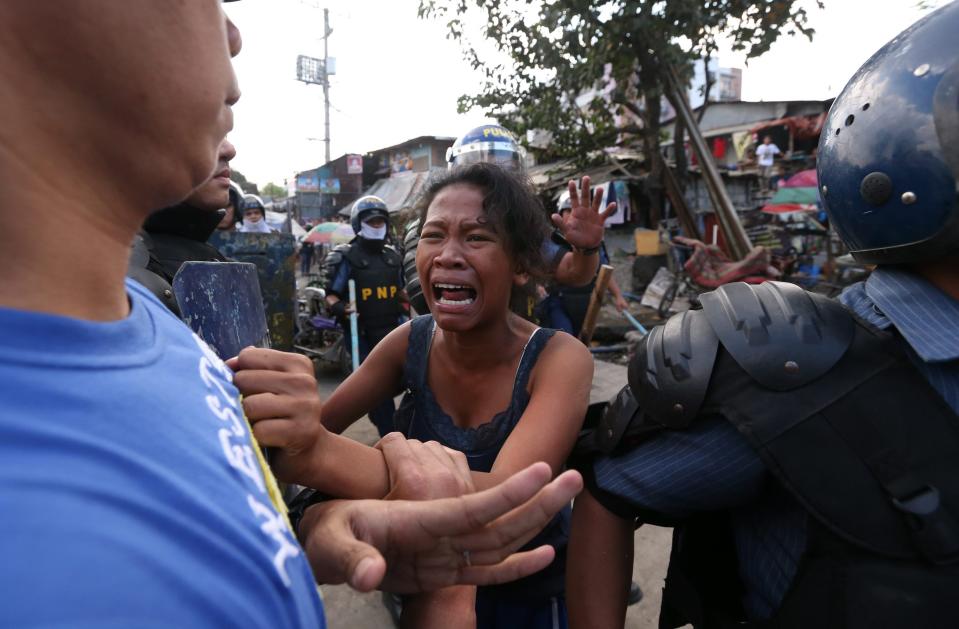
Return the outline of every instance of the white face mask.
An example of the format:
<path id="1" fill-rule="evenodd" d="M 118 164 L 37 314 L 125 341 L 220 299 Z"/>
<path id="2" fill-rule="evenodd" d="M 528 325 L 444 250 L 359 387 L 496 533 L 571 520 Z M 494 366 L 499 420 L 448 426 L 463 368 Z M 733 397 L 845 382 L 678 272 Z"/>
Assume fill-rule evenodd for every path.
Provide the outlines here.
<path id="1" fill-rule="evenodd" d="M 387 229 L 386 225 L 376 228 L 372 227 L 366 223 L 361 223 L 361 229 L 360 236 L 368 240 L 385 240 Z"/>

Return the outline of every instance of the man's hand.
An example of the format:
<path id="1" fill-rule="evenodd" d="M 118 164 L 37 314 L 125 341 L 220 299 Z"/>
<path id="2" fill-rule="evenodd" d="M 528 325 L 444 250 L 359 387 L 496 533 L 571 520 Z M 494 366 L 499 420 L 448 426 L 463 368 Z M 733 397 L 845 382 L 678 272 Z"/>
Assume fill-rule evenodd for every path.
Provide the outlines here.
<path id="1" fill-rule="evenodd" d="M 354 311 L 354 310 L 347 301 L 329 299 L 329 309 L 332 316 L 336 319 L 341 320 L 346 320 Z"/>
<path id="2" fill-rule="evenodd" d="M 540 570 L 552 561 L 555 552 L 549 545 L 521 553 L 512 554 L 542 529 L 557 511 L 566 505 L 582 488 L 582 479 L 576 471 L 566 472 L 547 484 L 552 472 L 546 463 L 536 463 L 491 489 L 461 497 L 422 501 L 334 501 L 320 504 L 308 509 L 300 525 L 299 535 L 318 581 L 322 583 L 341 583 L 347 580 L 354 589 L 366 592 L 378 587 L 400 593 L 417 593 L 456 584 L 486 585 L 516 580 Z"/>
<path id="3" fill-rule="evenodd" d="M 465 455 L 461 452 L 449 449 L 434 441 L 423 443 L 417 440 L 408 440 L 399 432 L 387 434 L 374 446 L 383 452 L 390 478 L 390 491 L 386 500 L 425 500 L 461 496 L 475 491 L 470 470 Z"/>
<path id="4" fill-rule="evenodd" d="M 475 492 L 470 470 L 465 455 L 461 452 L 447 448 L 435 441 L 423 443 L 417 440 L 405 439 L 401 433 L 389 433 L 375 447 L 381 450 L 389 470 L 390 491 L 386 498 L 392 500 L 424 500 L 459 496 Z M 475 604 L 476 587 L 468 585 L 460 585 L 406 597 L 403 605 L 401 627 L 415 627 L 423 629 L 476 626 Z"/>
<path id="5" fill-rule="evenodd" d="M 616 211 L 616 202 L 608 204 L 604 211 L 600 211 L 600 206 L 603 194 L 591 195 L 589 176 L 583 176 L 578 192 L 575 180 L 568 183 L 571 202 L 571 210 L 565 217 L 555 213 L 550 217 L 554 225 L 560 230 L 567 241 L 576 248 L 587 249 L 598 247 L 603 240 L 605 220 Z"/>
<path id="6" fill-rule="evenodd" d="M 628 302 L 624 298 L 624 297 L 620 295 L 615 297 L 614 305 L 618 312 L 622 312 L 629 309 Z"/>
<path id="7" fill-rule="evenodd" d="M 321 401 L 318 393 L 312 361 L 302 355 L 252 347 L 243 349 L 238 356 L 227 361 L 227 365 L 235 372 L 234 383 L 243 395 L 242 403 L 245 413 L 253 428 L 253 433 L 260 445 L 279 448 L 275 458 L 271 458 L 271 466 L 278 479 L 288 482 L 296 482 L 308 477 L 317 444 L 324 431 L 321 422 Z"/>

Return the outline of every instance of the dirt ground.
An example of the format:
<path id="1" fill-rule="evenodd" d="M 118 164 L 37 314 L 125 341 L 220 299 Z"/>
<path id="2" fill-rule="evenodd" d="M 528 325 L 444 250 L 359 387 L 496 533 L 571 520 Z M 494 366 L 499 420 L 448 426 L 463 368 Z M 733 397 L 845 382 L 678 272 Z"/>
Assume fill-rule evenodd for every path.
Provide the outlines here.
<path id="1" fill-rule="evenodd" d="M 635 535 L 635 555 L 633 577 L 643 590 L 644 598 L 640 603 L 629 608 L 625 629 L 652 629 L 656 628 L 663 580 L 665 575 L 670 545 L 670 529 L 648 526 L 639 528 Z M 391 619 L 382 604 L 380 593 L 360 594 L 345 585 L 337 586 L 325 586 L 321 587 L 329 628 L 334 629 L 375 629 L 392 627 Z M 365 417 L 344 434 L 364 443 L 373 444 L 377 437 L 376 430 Z M 321 395 L 327 397 L 339 381 L 339 377 L 320 375 L 319 380 Z"/>

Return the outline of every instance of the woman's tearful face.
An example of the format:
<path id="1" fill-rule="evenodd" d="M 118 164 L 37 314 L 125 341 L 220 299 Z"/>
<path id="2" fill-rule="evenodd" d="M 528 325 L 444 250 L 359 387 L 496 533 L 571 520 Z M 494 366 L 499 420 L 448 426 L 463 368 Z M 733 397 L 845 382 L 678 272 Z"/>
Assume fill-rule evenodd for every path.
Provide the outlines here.
<path id="1" fill-rule="evenodd" d="M 444 329 L 462 331 L 508 311 L 511 289 L 517 277 L 513 270 L 513 264 L 503 245 L 502 237 L 494 231 L 483 210 L 484 193 L 481 189 L 468 184 L 453 184 L 440 191 L 429 206 L 417 250 L 417 268 L 430 310 L 439 325 Z"/>

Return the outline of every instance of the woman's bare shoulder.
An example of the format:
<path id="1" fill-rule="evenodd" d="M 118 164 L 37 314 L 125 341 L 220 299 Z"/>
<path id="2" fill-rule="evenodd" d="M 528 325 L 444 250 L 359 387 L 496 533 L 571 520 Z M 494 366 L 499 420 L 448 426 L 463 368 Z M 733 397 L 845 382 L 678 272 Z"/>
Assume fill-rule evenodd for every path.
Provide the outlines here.
<path id="1" fill-rule="evenodd" d="M 557 381 L 567 383 L 583 380 L 591 384 L 593 369 L 593 358 L 587 347 L 580 341 L 566 332 L 556 331 L 545 347 L 533 372 L 533 377 L 538 379 L 543 377 L 550 382 Z"/>

